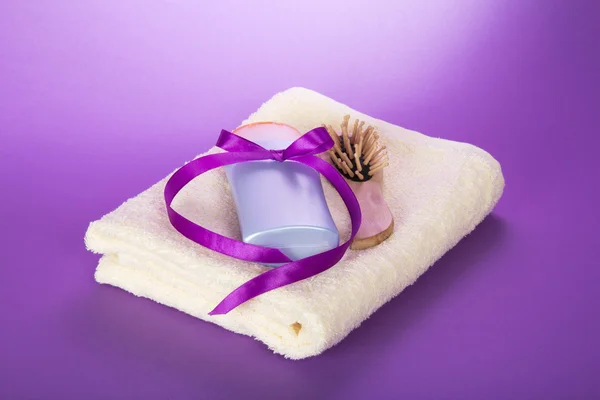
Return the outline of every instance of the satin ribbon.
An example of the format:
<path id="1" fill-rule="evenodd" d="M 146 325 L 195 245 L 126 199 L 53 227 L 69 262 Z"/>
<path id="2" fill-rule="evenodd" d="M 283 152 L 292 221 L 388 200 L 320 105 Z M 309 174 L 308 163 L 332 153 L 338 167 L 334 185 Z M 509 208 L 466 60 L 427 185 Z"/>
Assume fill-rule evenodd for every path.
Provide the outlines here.
<path id="1" fill-rule="evenodd" d="M 268 270 L 243 284 L 226 296 L 208 315 L 226 314 L 241 304 L 257 296 L 280 287 L 314 276 L 332 267 L 342 258 L 356 234 L 361 224 L 361 212 L 358 201 L 347 182 L 335 168 L 317 156 L 333 147 L 333 141 L 326 130 L 320 126 L 306 133 L 283 150 L 268 150 L 255 143 L 222 129 L 216 145 L 227 152 L 207 155 L 196 159 L 183 166 L 172 175 L 166 184 L 164 191 L 164 196 L 169 219 L 174 228 L 187 238 L 205 247 L 240 260 L 263 263 L 285 263 L 285 265 Z M 206 172 L 227 165 L 258 160 L 292 161 L 301 163 L 311 167 L 323 175 L 339 193 L 347 208 L 351 217 L 352 229 L 350 237 L 347 241 L 335 248 L 294 262 L 279 250 L 241 242 L 218 234 L 196 224 L 176 212 L 171 206 L 173 198 L 193 179 Z"/>

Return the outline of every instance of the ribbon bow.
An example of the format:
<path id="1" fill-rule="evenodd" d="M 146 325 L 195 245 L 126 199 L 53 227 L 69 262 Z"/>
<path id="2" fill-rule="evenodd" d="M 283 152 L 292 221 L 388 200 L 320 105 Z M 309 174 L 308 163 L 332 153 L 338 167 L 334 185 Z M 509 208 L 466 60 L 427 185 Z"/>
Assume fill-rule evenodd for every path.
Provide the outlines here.
<path id="1" fill-rule="evenodd" d="M 268 150 L 257 144 L 223 129 L 215 145 L 227 152 L 207 155 L 193 160 L 176 171 L 167 182 L 164 191 L 164 196 L 169 219 L 174 228 L 189 239 L 205 247 L 237 259 L 268 264 L 273 263 L 285 263 L 285 265 L 268 270 L 243 284 L 226 296 L 208 315 L 225 314 L 245 302 L 263 293 L 316 275 L 330 268 L 340 260 L 350 245 L 360 226 L 361 220 L 361 213 L 358 201 L 347 182 L 335 168 L 317 156 L 333 147 L 333 141 L 326 130 L 320 127 L 307 132 L 283 150 Z M 337 190 L 345 204 L 351 217 L 352 231 L 349 239 L 338 247 L 300 260 L 293 261 L 278 249 L 264 247 L 242 242 L 220 235 L 196 224 L 176 212 L 171 206 L 173 200 L 180 190 L 196 177 L 215 168 L 238 163 L 259 160 L 291 161 L 301 163 L 311 167 L 323 175 Z"/>

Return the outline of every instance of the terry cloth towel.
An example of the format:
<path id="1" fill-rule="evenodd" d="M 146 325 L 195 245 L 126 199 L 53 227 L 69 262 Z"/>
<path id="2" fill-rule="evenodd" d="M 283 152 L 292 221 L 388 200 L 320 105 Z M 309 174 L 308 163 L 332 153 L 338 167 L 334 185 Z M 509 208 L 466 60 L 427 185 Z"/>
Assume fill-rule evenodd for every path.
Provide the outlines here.
<path id="1" fill-rule="evenodd" d="M 231 291 L 268 268 L 257 264 L 236 260 L 204 248 L 179 234 L 171 225 L 166 214 L 163 192 L 167 177 L 89 226 L 85 239 L 88 250 L 102 254 L 94 277 L 98 282 L 115 286 L 137 295 L 177 309 L 235 332 L 251 336 L 263 342 L 275 352 L 293 360 L 317 355 L 338 343 L 381 306 L 400 293 L 489 214 L 501 196 L 505 184 L 499 163 L 486 152 L 472 145 L 429 137 L 370 117 L 318 93 L 302 88 L 293 88 L 274 96 L 244 122 L 270 121 L 286 123 L 304 133 L 324 123 L 338 126 L 347 113 L 372 125 L 379 131 L 389 154 L 390 165 L 385 171 L 383 192 L 393 214 L 395 222 L 394 234 L 386 241 L 373 249 L 355 251 L 349 250 L 338 264 L 317 276 L 268 292 L 241 305 L 226 315 L 208 316 L 209 312 Z M 237 216 L 222 167 L 198 177 L 179 193 L 172 206 L 183 215 L 205 227 L 230 237 L 240 238 Z M 324 188 L 329 206 L 342 238 L 349 237 L 350 225 L 348 214 L 337 192 L 324 180 Z"/>

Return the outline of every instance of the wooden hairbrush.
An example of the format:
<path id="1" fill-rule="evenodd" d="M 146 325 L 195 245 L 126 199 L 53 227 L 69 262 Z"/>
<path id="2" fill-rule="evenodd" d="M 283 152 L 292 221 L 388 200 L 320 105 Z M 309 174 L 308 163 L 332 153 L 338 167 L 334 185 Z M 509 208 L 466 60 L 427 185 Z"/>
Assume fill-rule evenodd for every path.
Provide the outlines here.
<path id="1" fill-rule="evenodd" d="M 349 129 L 350 115 L 346 115 L 341 124 L 341 134 L 339 134 L 330 126 L 323 125 L 327 130 L 334 141 L 334 146 L 328 153 L 332 163 L 344 177 L 349 180 L 349 184 L 356 196 L 362 211 L 362 222 L 360 228 L 351 245 L 350 249 L 359 250 L 374 247 L 390 237 L 394 229 L 394 220 L 388 206 L 383 197 L 382 185 L 384 168 L 389 165 L 386 147 L 381 144 L 379 136 L 374 127 L 368 125 L 364 130 L 365 122 L 355 119 L 351 133 Z"/>

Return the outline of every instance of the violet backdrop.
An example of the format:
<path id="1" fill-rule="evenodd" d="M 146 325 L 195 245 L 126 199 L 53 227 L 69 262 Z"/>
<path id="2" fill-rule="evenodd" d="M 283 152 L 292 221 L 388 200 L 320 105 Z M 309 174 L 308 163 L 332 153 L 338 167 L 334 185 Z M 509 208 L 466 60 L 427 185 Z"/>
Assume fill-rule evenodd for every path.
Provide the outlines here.
<path id="1" fill-rule="evenodd" d="M 0 346 L 0 399 L 219 399 L 236 398 L 367 399 L 600 399 L 600 329 L 598 173 L 600 62 L 600 11 L 595 1 L 564 0 L 346 1 L 25 1 L 0 1 Z M 260 343 L 92 280 L 98 256 L 86 252 L 82 238 L 89 222 L 120 205 L 213 144 L 221 128 L 232 129 L 273 94 L 293 86 L 309 87 L 375 117 L 437 137 L 469 142 L 485 149 L 501 162 L 507 183 L 504 195 L 493 214 L 410 287 L 376 313 L 342 342 L 319 357 L 291 362 L 271 353 Z"/>

